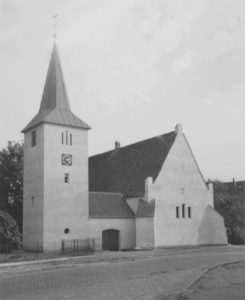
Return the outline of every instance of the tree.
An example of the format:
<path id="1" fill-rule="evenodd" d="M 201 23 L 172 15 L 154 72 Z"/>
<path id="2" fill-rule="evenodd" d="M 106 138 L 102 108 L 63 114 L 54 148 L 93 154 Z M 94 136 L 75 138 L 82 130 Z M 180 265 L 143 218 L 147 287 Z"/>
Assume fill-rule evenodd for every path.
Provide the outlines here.
<path id="1" fill-rule="evenodd" d="M 224 217 L 225 225 L 227 229 L 228 237 L 228 242 L 232 244 L 245 244 L 245 204 L 243 198 L 243 194 L 239 191 L 235 189 L 227 189 L 225 184 L 216 180 L 212 183 L 214 183 L 214 206 L 217 211 Z"/>
<path id="2" fill-rule="evenodd" d="M 8 252 L 12 250 L 13 248 L 17 249 L 16 248 L 20 249 L 21 245 L 21 235 L 19 231 L 18 226 L 16 222 L 13 217 L 10 216 L 7 212 L 3 211 L 0 210 L 0 252 Z"/>
<path id="3" fill-rule="evenodd" d="M 23 191 L 23 143 L 8 142 L 7 148 L 0 151 L 0 210 L 5 211 L 15 219 L 18 225 L 20 230 L 22 229 L 22 213 Z"/>

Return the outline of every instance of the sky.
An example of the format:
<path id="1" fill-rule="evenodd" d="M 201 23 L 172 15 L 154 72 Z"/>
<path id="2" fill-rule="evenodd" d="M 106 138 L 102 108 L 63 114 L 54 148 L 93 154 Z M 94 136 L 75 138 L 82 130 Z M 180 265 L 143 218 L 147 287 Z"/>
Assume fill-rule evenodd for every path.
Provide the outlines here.
<path id="1" fill-rule="evenodd" d="M 171 131 L 180 122 L 201 170 L 205 178 L 224 180 L 245 180 L 245 0 L 84 0 L 0 0 L 0 148 L 6 147 L 8 140 L 20 142 L 24 138 L 20 132 L 38 111 L 53 43 L 53 15 L 57 13 L 56 25 L 58 47 L 72 111 L 93 128 L 89 132 L 89 154 L 92 155 L 113 149 L 116 139 L 123 146 Z"/>

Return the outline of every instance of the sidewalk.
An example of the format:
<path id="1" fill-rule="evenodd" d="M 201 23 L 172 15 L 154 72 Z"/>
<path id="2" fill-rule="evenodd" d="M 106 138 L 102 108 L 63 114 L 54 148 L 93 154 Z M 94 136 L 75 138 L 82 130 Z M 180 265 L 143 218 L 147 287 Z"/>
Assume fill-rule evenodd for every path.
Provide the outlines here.
<path id="1" fill-rule="evenodd" d="M 243 262 L 229 263 L 209 269 L 209 270 L 188 288 L 183 292 L 177 295 L 162 297 L 161 300 L 201 300 L 218 300 L 216 299 L 228 300 L 232 299 L 241 300 L 245 299 L 245 261 L 241 261 Z"/>
<path id="2" fill-rule="evenodd" d="M 65 257 L 60 255 L 55 257 L 54 258 L 54 254 L 42 254 L 38 257 L 42 259 L 34 260 L 29 260 L 28 253 L 23 253 L 24 258 L 28 260 L 14 262 L 2 263 L 0 265 L 0 275 L 4 275 L 22 272 L 60 268 L 71 268 L 76 265 L 94 263 L 105 263 L 110 262 L 129 261 L 133 261 L 151 258 L 155 257 L 159 257 L 171 255 L 176 255 L 184 253 L 200 252 L 214 249 L 223 251 L 225 249 L 229 249 L 233 246 L 205 246 L 203 247 L 189 247 L 175 248 L 153 249 L 155 250 L 127 251 L 112 252 L 102 251 L 96 252 L 92 255 L 78 256 L 67 256 Z M 22 258 L 18 255 L 18 259 Z"/>

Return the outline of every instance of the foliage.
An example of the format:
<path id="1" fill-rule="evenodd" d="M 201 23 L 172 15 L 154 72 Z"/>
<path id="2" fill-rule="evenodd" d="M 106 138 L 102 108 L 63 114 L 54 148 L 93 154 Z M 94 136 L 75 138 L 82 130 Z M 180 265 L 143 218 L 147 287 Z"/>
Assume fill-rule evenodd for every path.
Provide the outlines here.
<path id="1" fill-rule="evenodd" d="M 18 226 L 16 222 L 7 212 L 3 211 L 0 210 L 0 242 L 1 240 L 0 247 L 0 252 L 9 251 L 11 251 L 11 249 L 16 248 L 20 249 L 21 245 L 21 235 L 19 231 Z"/>
<path id="2" fill-rule="evenodd" d="M 227 229 L 229 243 L 234 244 L 245 244 L 245 206 L 244 195 L 239 191 L 235 189 L 231 190 L 232 189 L 227 189 L 224 183 L 215 180 L 214 185 L 214 206 L 217 211 L 224 217 L 225 225 Z"/>
<path id="3" fill-rule="evenodd" d="M 22 212 L 23 190 L 23 143 L 8 142 L 7 148 L 0 151 L 0 210 L 3 210 L 7 212 L 16 220 L 18 224 L 20 229 L 22 228 Z"/>

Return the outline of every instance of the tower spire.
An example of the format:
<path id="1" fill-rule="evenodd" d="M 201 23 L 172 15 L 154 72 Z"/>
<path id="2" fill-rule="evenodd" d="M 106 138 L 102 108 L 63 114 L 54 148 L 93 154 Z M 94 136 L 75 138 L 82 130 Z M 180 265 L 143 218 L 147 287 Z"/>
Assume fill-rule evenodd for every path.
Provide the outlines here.
<path id="1" fill-rule="evenodd" d="M 91 128 L 85 123 L 81 120 L 72 113 L 69 101 L 65 83 L 62 70 L 59 56 L 57 48 L 55 41 L 56 36 L 55 27 L 55 22 L 54 24 L 54 43 L 50 61 L 47 74 L 42 97 L 40 108 L 38 113 L 32 120 L 23 130 L 24 132 L 36 126 L 41 123 L 49 123 L 80 128 L 87 129 Z M 54 15 L 54 22 L 57 15 Z"/>

